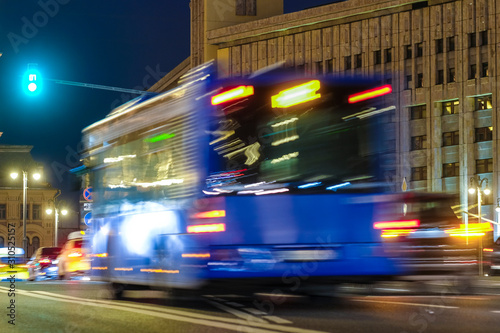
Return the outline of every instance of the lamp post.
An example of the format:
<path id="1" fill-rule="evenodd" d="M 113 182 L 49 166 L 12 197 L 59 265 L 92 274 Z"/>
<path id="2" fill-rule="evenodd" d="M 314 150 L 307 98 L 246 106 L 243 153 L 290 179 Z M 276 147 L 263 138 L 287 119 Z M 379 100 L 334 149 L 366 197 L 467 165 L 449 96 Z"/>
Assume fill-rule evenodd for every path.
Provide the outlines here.
<path id="1" fill-rule="evenodd" d="M 469 191 L 470 194 L 474 194 L 477 189 L 478 207 L 478 223 L 481 223 L 481 212 L 482 196 L 482 192 L 485 195 L 490 195 L 491 191 L 488 186 L 488 179 L 477 176 L 477 178 L 473 177 L 470 178 L 470 182 Z M 483 269 L 482 262 L 483 258 L 482 249 L 482 236 L 480 236 L 479 241 L 479 273 L 482 277 L 483 273 Z M 466 221 L 466 234 L 468 235 L 468 221 Z M 484 181 L 486 181 L 486 185 L 483 191 L 482 186 Z M 468 245 L 468 237 L 466 235 L 467 241 Z"/>
<path id="2" fill-rule="evenodd" d="M 29 255 L 28 254 L 27 243 L 27 229 L 26 225 L 27 225 L 26 221 L 27 217 L 27 184 L 28 172 L 24 170 L 22 171 L 23 177 L 23 249 L 25 252 L 25 256 Z M 35 180 L 39 180 L 41 176 L 40 173 L 37 172 L 32 175 Z M 10 175 L 12 179 L 17 179 L 18 175 L 17 171 L 10 174 Z"/>
<path id="3" fill-rule="evenodd" d="M 54 197 L 54 198 L 49 200 L 53 205 L 54 209 L 55 223 L 54 242 L 54 246 L 57 247 L 58 243 L 58 230 L 59 214 L 60 212 L 63 216 L 67 214 L 67 209 L 63 208 L 61 210 L 61 206 L 64 206 L 64 202 L 56 198 L 61 194 L 61 190 L 58 190 L 58 191 Z M 46 212 L 48 215 L 52 214 L 52 209 L 47 207 Z"/>

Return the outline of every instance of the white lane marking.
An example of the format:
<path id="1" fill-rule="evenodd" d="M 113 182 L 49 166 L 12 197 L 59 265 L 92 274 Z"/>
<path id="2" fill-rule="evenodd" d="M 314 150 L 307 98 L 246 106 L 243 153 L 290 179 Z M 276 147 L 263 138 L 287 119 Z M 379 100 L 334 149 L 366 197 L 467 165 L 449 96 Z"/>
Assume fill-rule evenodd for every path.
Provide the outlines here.
<path id="1" fill-rule="evenodd" d="M 218 303 L 210 300 L 205 301 L 212 305 L 237 317 L 248 321 L 255 322 L 263 323 L 267 323 L 266 321 L 260 318 L 252 316 L 251 314 L 235 309 L 234 309 L 223 304 Z"/>
<path id="2" fill-rule="evenodd" d="M 383 300 L 379 300 L 359 299 L 351 299 L 352 301 L 365 302 L 379 303 L 386 304 L 396 304 L 401 305 L 418 306 L 427 307 L 440 308 L 455 309 L 460 307 L 452 306 L 441 305 L 429 304 L 419 303 L 403 302 L 387 301 Z"/>
<path id="3" fill-rule="evenodd" d="M 277 333 L 281 332 L 300 333 L 326 333 L 328 332 L 282 326 L 266 323 L 259 323 L 246 321 L 239 319 L 227 318 L 201 314 L 184 311 L 137 304 L 117 301 L 107 301 L 69 296 L 41 291 L 30 291 L 15 289 L 20 294 L 26 296 L 51 300 L 65 302 L 122 310 L 141 313 L 153 316 L 158 316 L 163 318 L 187 322 L 193 322 L 193 318 L 206 324 L 199 324 L 216 327 L 216 325 L 226 325 L 227 327 L 219 327 L 241 332 L 242 330 L 254 333 Z M 0 286 L 0 292 L 9 293 L 9 288 Z M 248 326 L 258 327 L 262 329 L 252 330 L 253 328 Z"/>
<path id="4" fill-rule="evenodd" d="M 226 304 L 231 306 L 238 307 L 244 307 L 244 305 L 239 303 L 233 302 L 226 302 Z"/>
<path id="5" fill-rule="evenodd" d="M 282 318 L 275 316 L 267 315 L 269 316 L 263 316 L 263 318 L 264 318 L 279 324 L 292 324 L 292 322 Z"/>
<path id="6" fill-rule="evenodd" d="M 266 314 L 267 313 L 260 310 L 253 308 L 244 308 L 242 309 L 254 315 L 261 316 Z"/>
<path id="7" fill-rule="evenodd" d="M 52 297 L 44 295 L 36 294 L 17 289 L 16 292 L 21 295 L 38 298 L 60 302 L 73 303 L 115 310 L 133 312 L 165 319 L 191 323 L 193 324 L 207 326 L 241 332 L 242 324 L 247 324 L 249 323 L 244 321 L 239 325 L 235 325 L 217 321 L 221 318 L 214 316 L 209 316 L 210 320 L 188 317 L 159 312 L 128 307 L 117 304 L 108 304 L 96 303 L 93 301 L 86 299 L 75 300 L 58 297 Z M 256 328 L 250 328 L 252 333 L 277 333 L 279 331 Z M 0 290 L 0 292 L 9 292 L 4 290 Z"/>

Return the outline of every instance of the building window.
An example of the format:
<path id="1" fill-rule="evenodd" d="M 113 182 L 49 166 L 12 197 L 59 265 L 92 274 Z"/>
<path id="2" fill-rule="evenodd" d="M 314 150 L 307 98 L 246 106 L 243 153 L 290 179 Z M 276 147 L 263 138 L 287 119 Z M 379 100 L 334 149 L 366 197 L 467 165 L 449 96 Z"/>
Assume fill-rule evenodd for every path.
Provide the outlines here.
<path id="1" fill-rule="evenodd" d="M 492 109 L 492 95 L 486 95 L 484 96 L 476 97 L 475 100 L 475 110 L 485 110 Z"/>
<path id="2" fill-rule="evenodd" d="M 0 204 L 0 220 L 5 220 L 6 218 L 6 204 Z"/>
<path id="3" fill-rule="evenodd" d="M 423 136 L 417 136 L 411 137 L 411 150 L 419 150 L 426 149 L 427 147 L 426 139 L 426 135 L 421 135 Z"/>
<path id="4" fill-rule="evenodd" d="M 481 77 L 487 77 L 489 76 L 488 63 L 489 62 L 483 62 L 481 65 Z"/>
<path id="5" fill-rule="evenodd" d="M 486 31 L 481 31 L 480 34 L 480 41 L 482 46 L 487 45 L 488 43 L 488 32 Z"/>
<path id="6" fill-rule="evenodd" d="M 476 78 L 477 68 L 476 64 L 471 64 L 469 67 L 469 77 L 467 78 L 471 79 L 475 79 Z"/>
<path id="7" fill-rule="evenodd" d="M 444 72 L 441 68 L 441 70 L 437 70 L 436 77 L 436 84 L 443 84 L 444 82 Z"/>
<path id="8" fill-rule="evenodd" d="M 459 100 L 456 100 L 452 101 L 441 102 L 442 110 L 442 115 L 445 115 L 458 114 L 459 110 Z"/>
<path id="9" fill-rule="evenodd" d="M 379 50 L 375 51 L 374 52 L 374 64 L 377 65 L 381 64 L 382 60 L 381 57 L 381 51 Z"/>
<path id="10" fill-rule="evenodd" d="M 423 55 L 423 43 L 418 43 L 415 45 L 416 49 L 416 57 L 422 57 Z"/>
<path id="11" fill-rule="evenodd" d="M 476 174 L 484 173 L 488 173 L 493 172 L 493 159 L 491 158 L 487 159 L 480 159 L 476 160 Z"/>
<path id="12" fill-rule="evenodd" d="M 40 241 L 39 237 L 35 236 L 32 239 L 31 243 L 31 247 L 29 255 L 30 256 L 36 252 L 36 251 L 40 246 Z"/>
<path id="13" fill-rule="evenodd" d="M 0 248 L 5 247 L 5 242 L 4 238 L 0 236 Z"/>
<path id="14" fill-rule="evenodd" d="M 390 48 L 388 48 L 384 50 L 385 56 L 385 63 L 388 63 L 392 61 L 392 49 Z"/>
<path id="15" fill-rule="evenodd" d="M 447 50 L 448 52 L 455 51 L 455 36 L 451 36 L 453 37 L 447 37 Z"/>
<path id="16" fill-rule="evenodd" d="M 327 73 L 333 73 L 333 59 L 330 59 L 326 61 L 327 69 Z"/>
<path id="17" fill-rule="evenodd" d="M 26 219 L 29 219 L 30 217 L 30 206 L 28 203 L 26 206 L 27 216 L 26 214 Z M 21 204 L 20 207 L 20 218 L 23 219 L 24 219 L 23 216 L 23 204 Z"/>
<path id="18" fill-rule="evenodd" d="M 355 57 L 355 68 L 361 68 L 362 66 L 362 55 L 360 54 L 356 54 Z"/>
<path id="19" fill-rule="evenodd" d="M 345 56 L 344 59 L 344 66 L 345 70 L 348 70 L 352 68 L 351 57 L 352 56 Z"/>
<path id="20" fill-rule="evenodd" d="M 459 163 L 457 162 L 453 163 L 447 163 L 443 164 L 443 176 L 444 178 L 449 177 L 454 177 L 459 176 Z"/>
<path id="21" fill-rule="evenodd" d="M 454 131 L 452 132 L 447 132 L 443 133 L 443 146 L 448 146 L 459 145 L 459 131 Z"/>
<path id="22" fill-rule="evenodd" d="M 480 128 L 475 128 L 475 142 L 479 142 L 490 141 L 492 140 L 492 133 L 493 127 L 484 127 Z"/>
<path id="23" fill-rule="evenodd" d="M 411 168 L 411 181 L 417 181 L 426 180 L 427 178 L 427 167 L 425 166 L 421 166 L 423 167 L 415 167 Z"/>
<path id="24" fill-rule="evenodd" d="M 256 0 L 236 0 L 236 15 L 241 16 L 255 16 L 256 14 Z"/>
<path id="25" fill-rule="evenodd" d="M 440 39 L 436 39 L 436 54 L 438 54 L 443 53 L 444 46 L 443 44 L 443 40 L 442 38 Z"/>
<path id="26" fill-rule="evenodd" d="M 411 89 L 412 75 L 408 75 L 406 76 L 405 85 L 405 89 Z"/>
<path id="27" fill-rule="evenodd" d="M 420 88 L 423 87 L 423 73 L 418 73 L 417 75 L 416 88 Z"/>
<path id="28" fill-rule="evenodd" d="M 41 220 L 41 205 L 37 204 L 33 204 L 32 216 L 33 220 Z"/>
<path id="29" fill-rule="evenodd" d="M 412 46 L 410 45 L 406 45 L 405 48 L 405 59 L 411 59 L 412 57 Z"/>
<path id="30" fill-rule="evenodd" d="M 468 36 L 468 40 L 469 48 L 476 47 L 476 33 L 469 33 Z"/>
<path id="31" fill-rule="evenodd" d="M 321 75 L 323 74 L 323 63 L 322 61 L 318 61 L 316 62 L 315 63 L 315 73 Z"/>
<path id="32" fill-rule="evenodd" d="M 456 80 L 455 68 L 449 68 L 448 71 L 448 81 L 449 83 L 457 81 Z"/>
<path id="33" fill-rule="evenodd" d="M 413 120 L 422 119 L 426 118 L 426 105 L 424 104 L 422 105 L 414 106 L 410 107 L 410 119 Z"/>

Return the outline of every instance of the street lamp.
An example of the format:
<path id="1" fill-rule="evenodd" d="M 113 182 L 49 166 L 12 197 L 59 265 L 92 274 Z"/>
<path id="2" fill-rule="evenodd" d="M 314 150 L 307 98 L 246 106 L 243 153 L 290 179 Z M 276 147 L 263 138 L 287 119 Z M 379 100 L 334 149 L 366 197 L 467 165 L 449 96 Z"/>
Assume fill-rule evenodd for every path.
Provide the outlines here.
<path id="1" fill-rule="evenodd" d="M 27 184 L 28 172 L 24 170 L 22 171 L 23 175 L 23 248 L 25 252 L 25 256 L 29 255 L 28 254 L 27 243 L 27 229 L 26 225 L 27 225 L 26 221 L 27 213 Z M 39 180 L 41 177 L 40 173 L 36 172 L 32 175 L 35 180 Z M 17 179 L 17 178 L 19 174 L 16 172 L 12 172 L 10 175 L 12 179 Z"/>
<path id="2" fill-rule="evenodd" d="M 478 207 L 478 223 L 481 223 L 481 212 L 482 196 L 482 192 L 485 195 L 490 195 L 491 191 L 488 186 L 488 179 L 477 176 L 477 178 L 473 177 L 470 178 L 470 182 L 469 191 L 470 194 L 474 194 L 477 189 Z M 480 236 L 479 243 L 480 243 L 479 254 L 479 273 L 482 277 L 483 273 L 482 258 L 482 236 Z M 466 219 L 466 231 L 467 245 L 468 243 L 468 222 Z M 482 186 L 484 181 L 486 181 L 486 184 L 484 190 L 482 190 Z"/>
<path id="3" fill-rule="evenodd" d="M 64 208 L 61 208 L 61 206 L 64 206 L 64 201 L 58 200 L 57 197 L 61 194 L 61 190 L 58 190 L 58 191 L 54 197 L 54 198 L 49 200 L 53 205 L 54 209 L 55 221 L 54 245 L 56 248 L 58 245 L 58 232 L 59 212 L 63 215 L 67 215 L 68 211 Z M 46 213 L 50 215 L 54 211 L 50 208 L 46 208 Z"/>

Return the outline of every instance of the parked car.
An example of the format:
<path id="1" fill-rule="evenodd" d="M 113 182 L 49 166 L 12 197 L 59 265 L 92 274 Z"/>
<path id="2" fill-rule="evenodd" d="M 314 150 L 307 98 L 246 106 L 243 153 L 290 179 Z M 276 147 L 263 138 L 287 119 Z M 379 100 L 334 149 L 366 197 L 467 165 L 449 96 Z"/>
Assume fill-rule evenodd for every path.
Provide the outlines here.
<path id="1" fill-rule="evenodd" d="M 90 262 L 87 256 L 87 251 L 84 245 L 84 235 L 79 232 L 77 233 L 71 233 L 68 237 L 68 241 L 64 245 L 60 254 L 57 259 L 58 261 L 58 274 L 60 279 L 70 279 L 76 276 L 82 276 L 86 274 L 90 271 Z"/>
<path id="2" fill-rule="evenodd" d="M 28 276 L 28 271 L 26 263 L 25 252 L 22 248 L 14 248 L 2 247 L 0 250 L 0 281 L 8 281 L 13 274 L 15 277 L 15 281 L 27 280 Z"/>
<path id="3" fill-rule="evenodd" d="M 57 258 L 61 251 L 61 247 L 41 247 L 37 249 L 37 250 L 29 260 L 27 264 L 28 268 L 28 280 L 31 281 L 50 278 L 57 278 L 58 275 Z"/>

